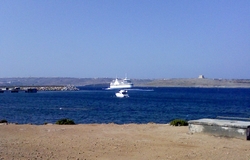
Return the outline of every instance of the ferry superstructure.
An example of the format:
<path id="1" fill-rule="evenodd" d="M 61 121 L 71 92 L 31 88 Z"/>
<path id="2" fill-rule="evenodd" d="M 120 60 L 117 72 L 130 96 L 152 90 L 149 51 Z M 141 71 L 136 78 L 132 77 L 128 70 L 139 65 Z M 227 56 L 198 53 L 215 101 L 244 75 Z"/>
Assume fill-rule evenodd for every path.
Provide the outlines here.
<path id="1" fill-rule="evenodd" d="M 130 79 L 127 78 L 121 79 L 116 78 L 116 79 L 111 82 L 110 84 L 110 88 L 108 89 L 121 89 L 132 88 L 133 86 L 133 84 Z"/>

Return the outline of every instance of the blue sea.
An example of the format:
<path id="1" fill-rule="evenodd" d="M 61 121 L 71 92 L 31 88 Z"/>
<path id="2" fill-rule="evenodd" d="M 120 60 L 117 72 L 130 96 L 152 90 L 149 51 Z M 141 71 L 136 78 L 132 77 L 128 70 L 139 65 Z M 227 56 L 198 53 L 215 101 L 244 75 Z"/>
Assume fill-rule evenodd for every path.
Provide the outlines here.
<path id="1" fill-rule="evenodd" d="M 204 118 L 216 118 L 217 116 L 250 118 L 250 89 L 236 88 L 232 89 L 220 88 L 136 88 L 128 91 L 130 98 L 119 98 L 115 97 L 115 91 L 110 91 L 99 88 L 81 88 L 81 91 L 39 91 L 36 93 L 0 93 L 0 120 L 4 119 L 11 123 L 25 124 L 29 123 L 34 124 L 55 123 L 58 119 L 67 118 L 71 119 L 78 124 L 101 123 L 114 123 L 118 124 L 137 123 L 168 123 L 172 120 L 178 118 L 189 120 Z"/>

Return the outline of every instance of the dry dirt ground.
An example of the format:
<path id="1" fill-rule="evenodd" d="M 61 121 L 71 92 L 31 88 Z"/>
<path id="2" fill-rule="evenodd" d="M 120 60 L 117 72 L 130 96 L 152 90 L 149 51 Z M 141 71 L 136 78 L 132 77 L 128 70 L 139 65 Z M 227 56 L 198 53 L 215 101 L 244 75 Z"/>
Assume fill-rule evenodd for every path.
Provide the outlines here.
<path id="1" fill-rule="evenodd" d="M 6 125 L 0 125 L 0 160 L 21 159 L 25 160 L 29 159 L 36 160 L 52 159 L 59 160 L 67 159 L 78 160 L 126 160 L 165 160 L 169 159 L 184 160 L 188 159 L 193 160 L 209 159 L 214 160 L 250 160 L 250 141 L 232 138 L 217 137 L 200 133 L 194 134 L 190 134 L 187 127 L 173 127 L 166 124 L 153 124 L 126 124 L 122 125 L 110 124 L 92 124 L 70 125 L 16 125 L 12 124 Z"/>

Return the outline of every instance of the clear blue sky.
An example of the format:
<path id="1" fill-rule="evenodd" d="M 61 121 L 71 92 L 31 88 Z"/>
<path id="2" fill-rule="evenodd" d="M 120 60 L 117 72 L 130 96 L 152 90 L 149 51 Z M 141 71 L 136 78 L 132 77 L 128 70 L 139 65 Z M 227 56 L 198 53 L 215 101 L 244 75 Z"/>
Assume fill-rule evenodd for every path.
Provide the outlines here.
<path id="1" fill-rule="evenodd" d="M 130 78 L 195 78 L 202 73 L 206 78 L 250 79 L 250 0 L 145 0 L 27 0 L 0 0 L 0 77 L 70 77 L 85 78 L 108 77 L 112 78 L 128 76 Z"/>

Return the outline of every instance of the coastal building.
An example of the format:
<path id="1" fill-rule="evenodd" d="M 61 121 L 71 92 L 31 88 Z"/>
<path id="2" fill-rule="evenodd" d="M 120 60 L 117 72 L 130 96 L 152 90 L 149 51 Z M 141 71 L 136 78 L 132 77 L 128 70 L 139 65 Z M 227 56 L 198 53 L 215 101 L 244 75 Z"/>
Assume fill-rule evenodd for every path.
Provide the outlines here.
<path id="1" fill-rule="evenodd" d="M 204 79 L 205 78 L 204 75 L 199 75 L 198 79 L 199 78 L 200 79 Z"/>

